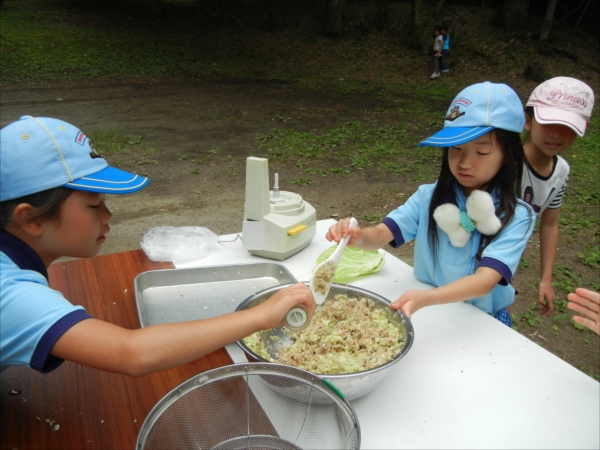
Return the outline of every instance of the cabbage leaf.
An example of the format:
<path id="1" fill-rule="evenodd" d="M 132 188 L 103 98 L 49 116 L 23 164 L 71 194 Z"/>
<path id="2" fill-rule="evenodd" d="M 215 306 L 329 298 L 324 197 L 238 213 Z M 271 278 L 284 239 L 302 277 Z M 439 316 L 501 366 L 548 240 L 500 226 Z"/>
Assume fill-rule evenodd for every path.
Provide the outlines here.
<path id="1" fill-rule="evenodd" d="M 343 252 L 338 265 L 333 281 L 339 283 L 347 283 L 348 281 L 358 277 L 379 271 L 385 265 L 384 256 L 375 250 L 369 251 L 363 250 L 353 247 L 346 247 Z M 317 265 L 332 255 L 337 247 L 337 244 L 324 251 L 317 259 Z"/>

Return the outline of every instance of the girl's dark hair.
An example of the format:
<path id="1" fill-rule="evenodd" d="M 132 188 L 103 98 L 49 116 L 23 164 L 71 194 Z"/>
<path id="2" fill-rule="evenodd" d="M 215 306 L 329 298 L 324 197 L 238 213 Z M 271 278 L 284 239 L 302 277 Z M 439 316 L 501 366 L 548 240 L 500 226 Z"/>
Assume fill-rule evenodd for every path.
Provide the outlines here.
<path id="1" fill-rule="evenodd" d="M 26 203 L 29 204 L 38 210 L 32 219 L 45 220 L 54 220 L 58 219 L 59 214 L 61 207 L 64 202 L 74 191 L 71 189 L 60 187 L 43 191 L 15 199 L 0 202 L 0 228 L 5 229 L 11 221 L 15 208 L 20 204 Z"/>
<path id="2" fill-rule="evenodd" d="M 498 129 L 492 131 L 504 155 L 504 163 L 496 175 L 490 180 L 485 189 L 489 193 L 495 190 L 499 191 L 500 202 L 496 210 L 496 214 L 501 220 L 501 229 L 494 235 L 481 240 L 480 248 L 478 254 L 478 260 L 482 251 L 506 226 L 513 218 L 516 210 L 517 200 L 521 195 L 521 180 L 523 171 L 524 153 L 519 133 Z M 440 173 L 437 184 L 434 189 L 429 208 L 428 239 L 433 252 L 433 260 L 437 260 L 438 231 L 436 222 L 432 214 L 438 206 L 442 204 L 444 198 L 448 191 L 452 192 L 453 185 L 458 182 L 450 170 L 448 162 L 448 154 L 449 148 L 444 148 Z"/>

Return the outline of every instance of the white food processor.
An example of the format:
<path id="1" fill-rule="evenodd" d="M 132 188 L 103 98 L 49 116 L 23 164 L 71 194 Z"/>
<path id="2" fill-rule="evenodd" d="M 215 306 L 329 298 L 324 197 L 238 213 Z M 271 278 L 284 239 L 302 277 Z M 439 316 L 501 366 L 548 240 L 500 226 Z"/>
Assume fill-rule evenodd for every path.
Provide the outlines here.
<path id="1" fill-rule="evenodd" d="M 278 174 L 275 174 L 273 190 L 269 190 L 269 181 L 268 158 L 248 157 L 246 168 L 246 189 L 243 228 L 243 236 L 244 248 L 251 254 L 280 261 L 286 259 L 307 247 L 316 233 L 316 210 L 298 194 L 279 190 Z"/>

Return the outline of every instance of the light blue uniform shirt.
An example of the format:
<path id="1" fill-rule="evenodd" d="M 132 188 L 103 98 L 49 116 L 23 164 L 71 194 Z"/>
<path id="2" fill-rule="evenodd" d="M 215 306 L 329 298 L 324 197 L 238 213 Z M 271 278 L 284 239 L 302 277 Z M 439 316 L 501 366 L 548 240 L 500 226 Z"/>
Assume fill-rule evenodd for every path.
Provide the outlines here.
<path id="1" fill-rule="evenodd" d="M 481 234 L 475 229 L 465 247 L 455 247 L 451 245 L 448 235 L 438 227 L 438 238 L 437 261 L 434 260 L 428 237 L 429 206 L 435 185 L 421 185 L 417 192 L 410 197 L 404 205 L 389 213 L 383 222 L 392 232 L 394 240 L 389 244 L 396 248 L 406 242 L 415 240 L 414 257 L 414 274 L 421 281 L 438 287 L 446 285 L 474 273 L 478 267 L 489 267 L 499 272 L 503 278 L 487 295 L 468 301 L 489 314 L 495 315 L 497 311 L 504 309 L 514 302 L 515 289 L 509 284 L 518 266 L 521 256 L 534 229 L 535 217 L 529 207 L 519 199 L 514 217 L 501 232 L 484 250 L 478 264 L 477 255 L 479 249 Z M 465 211 L 466 198 L 460 186 L 455 185 L 453 191 L 459 210 Z M 498 199 L 494 196 L 494 202 L 498 204 Z"/>
<path id="2" fill-rule="evenodd" d="M 74 306 L 59 292 L 49 288 L 46 269 L 38 255 L 21 240 L 2 230 L 0 236 L 0 370 L 15 365 L 26 365 L 43 373 L 49 372 L 57 368 L 64 360 L 50 354 L 51 349 L 62 334 L 75 324 L 90 317 L 82 306 Z"/>

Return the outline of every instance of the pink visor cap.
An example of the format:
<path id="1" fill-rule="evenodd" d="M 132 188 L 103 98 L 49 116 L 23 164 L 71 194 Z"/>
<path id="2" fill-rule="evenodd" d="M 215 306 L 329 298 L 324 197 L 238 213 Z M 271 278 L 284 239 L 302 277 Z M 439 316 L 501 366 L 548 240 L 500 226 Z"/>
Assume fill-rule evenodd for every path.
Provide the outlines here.
<path id="1" fill-rule="evenodd" d="M 570 128 L 582 137 L 584 134 L 593 109 L 594 101 L 594 94 L 591 88 L 585 83 L 577 79 L 568 77 L 555 77 L 539 85 L 535 88 L 526 104 L 533 107 L 537 122 L 543 124 L 561 124 Z"/>

